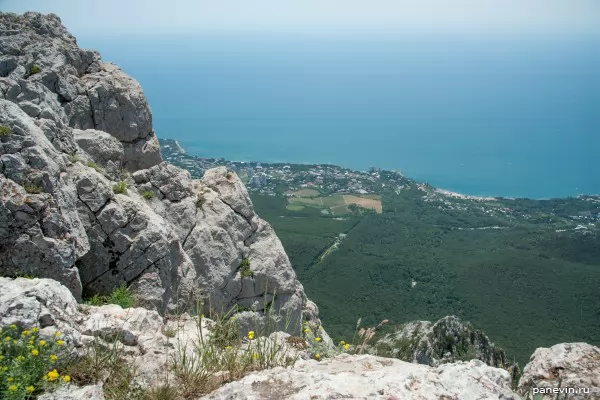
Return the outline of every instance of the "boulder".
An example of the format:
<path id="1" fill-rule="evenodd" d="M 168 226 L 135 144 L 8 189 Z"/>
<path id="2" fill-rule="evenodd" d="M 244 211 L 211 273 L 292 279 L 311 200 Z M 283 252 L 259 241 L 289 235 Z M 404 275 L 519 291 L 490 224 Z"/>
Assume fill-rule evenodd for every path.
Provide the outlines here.
<path id="1" fill-rule="evenodd" d="M 360 399 L 403 400 L 417 399 L 421 400 L 456 399 L 464 400 L 489 399 L 521 400 L 510 388 L 510 376 L 506 371 L 490 367 L 477 360 L 431 367 L 368 355 L 353 355 L 344 354 L 320 362 L 313 360 L 298 360 L 292 369 L 279 367 L 250 374 L 239 381 L 229 383 L 210 394 L 201 398 L 206 400 L 233 399 L 259 400 L 268 399 L 278 400 L 293 399 L 339 399 L 343 398 Z"/>
<path id="2" fill-rule="evenodd" d="M 586 343 L 561 343 L 548 348 L 538 348 L 531 357 L 529 363 L 524 367 L 522 376 L 519 382 L 519 390 L 524 396 L 529 395 L 536 399 L 547 399 L 566 398 L 575 400 L 592 399 L 600 399 L 600 348 Z"/>

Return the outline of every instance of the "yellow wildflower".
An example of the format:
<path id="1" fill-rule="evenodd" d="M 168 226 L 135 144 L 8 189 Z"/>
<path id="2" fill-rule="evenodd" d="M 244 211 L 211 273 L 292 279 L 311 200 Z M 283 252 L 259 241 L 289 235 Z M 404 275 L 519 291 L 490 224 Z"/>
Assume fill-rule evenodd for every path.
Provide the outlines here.
<path id="1" fill-rule="evenodd" d="M 17 329 L 17 326 L 15 324 L 11 324 L 10 327 L 12 329 Z"/>
<path id="2" fill-rule="evenodd" d="M 16 385 L 12 385 L 8 387 L 8 390 L 11 391 L 17 391 L 17 387 Z"/>
<path id="3" fill-rule="evenodd" d="M 56 362 L 58 358 L 57 355 L 53 355 L 55 354 L 51 355 L 50 354 L 50 359 L 52 362 Z"/>
<path id="4" fill-rule="evenodd" d="M 315 355 L 315 359 L 320 360 L 321 357 L 319 353 L 316 353 Z"/>
<path id="5" fill-rule="evenodd" d="M 21 334 L 24 336 L 28 336 L 32 333 L 31 332 L 27 330 L 23 330 Z"/>
<path id="6" fill-rule="evenodd" d="M 69 375 L 65 375 L 63 378 L 63 380 L 65 383 L 69 383 L 71 381 L 71 377 Z"/>
<path id="7" fill-rule="evenodd" d="M 35 390 L 34 386 L 29 386 L 26 388 L 27 392 L 31 393 L 35 391 Z"/>
<path id="8" fill-rule="evenodd" d="M 7 336 L 7 338 L 6 336 L 4 340 L 7 342 L 10 342 L 12 338 L 10 336 Z"/>
<path id="9" fill-rule="evenodd" d="M 345 344 L 344 347 L 345 350 L 348 350 L 350 346 L 349 344 Z"/>
<path id="10" fill-rule="evenodd" d="M 14 381 L 14 377 L 10 377 L 6 380 L 9 382 L 13 382 Z"/>
<path id="11" fill-rule="evenodd" d="M 229 350 L 233 347 L 229 346 L 226 346 L 225 349 L 227 350 Z"/>
<path id="12" fill-rule="evenodd" d="M 342 346 L 346 344 L 346 343 L 343 339 L 340 343 Z"/>
<path id="13" fill-rule="evenodd" d="M 62 333 L 59 331 L 58 330 L 55 334 L 55 338 L 56 336 L 57 338 L 62 336 Z"/>
<path id="14" fill-rule="evenodd" d="M 255 336 L 255 332 L 253 331 L 249 331 L 248 334 L 248 338 L 251 340 L 253 340 Z"/>
<path id="15" fill-rule="evenodd" d="M 56 380 L 59 376 L 59 374 L 56 369 L 53 370 L 47 373 L 47 379 L 51 382 Z"/>
<path id="16" fill-rule="evenodd" d="M 40 340 L 39 343 L 40 347 L 42 347 L 46 345 L 48 343 L 44 340 Z"/>
<path id="17" fill-rule="evenodd" d="M 25 361 L 25 357 L 23 356 L 18 356 L 16 359 L 21 362 Z"/>
<path id="18" fill-rule="evenodd" d="M 255 353 L 254 352 L 252 358 L 255 359 L 255 360 L 259 358 L 259 354 Z"/>
<path id="19" fill-rule="evenodd" d="M 33 356 L 37 356 L 39 355 L 39 351 L 37 349 L 33 349 L 31 352 L 31 353 Z"/>
<path id="20" fill-rule="evenodd" d="M 56 343 L 57 345 L 62 346 L 66 343 L 62 340 L 58 340 Z"/>
<path id="21" fill-rule="evenodd" d="M 32 327 L 32 332 L 35 333 L 39 332 L 39 328 L 38 327 L 34 327 L 33 329 Z"/>
<path id="22" fill-rule="evenodd" d="M 310 333 L 310 329 L 309 328 L 305 328 L 304 331 L 306 333 Z"/>
<path id="23" fill-rule="evenodd" d="M 315 337 L 315 341 L 320 342 L 321 340 L 321 338 L 319 337 Z"/>

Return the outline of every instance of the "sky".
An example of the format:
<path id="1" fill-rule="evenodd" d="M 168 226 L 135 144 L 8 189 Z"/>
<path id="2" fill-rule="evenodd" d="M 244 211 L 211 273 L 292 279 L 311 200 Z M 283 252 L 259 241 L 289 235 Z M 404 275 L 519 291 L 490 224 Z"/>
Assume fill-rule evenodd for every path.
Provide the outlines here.
<path id="1" fill-rule="evenodd" d="M 600 35 L 600 0 L 169 0 L 104 0 L 100 1 L 80 0 L 0 0 L 0 10 L 21 13 L 28 10 L 57 13 L 71 32 L 77 36 L 96 35 L 151 34 L 188 34 L 210 31 L 216 32 L 319 33 L 376 33 L 409 35 L 417 34 L 510 35 L 554 35 L 587 34 Z"/>

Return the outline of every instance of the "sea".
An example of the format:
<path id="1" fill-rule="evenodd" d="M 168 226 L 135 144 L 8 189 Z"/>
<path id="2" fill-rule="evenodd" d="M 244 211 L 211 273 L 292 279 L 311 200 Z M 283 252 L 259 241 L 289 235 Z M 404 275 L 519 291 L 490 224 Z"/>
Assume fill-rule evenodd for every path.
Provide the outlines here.
<path id="1" fill-rule="evenodd" d="M 99 50 L 105 61 L 115 62 L 142 84 L 153 113 L 154 127 L 159 137 L 177 139 L 191 154 L 240 161 L 334 164 L 362 170 L 372 167 L 401 171 L 407 176 L 447 190 L 478 196 L 526 197 L 540 199 L 600 193 L 600 37 L 472 37 L 468 36 L 434 37 L 340 36 L 222 33 L 188 35 L 79 37 L 80 46 Z"/>

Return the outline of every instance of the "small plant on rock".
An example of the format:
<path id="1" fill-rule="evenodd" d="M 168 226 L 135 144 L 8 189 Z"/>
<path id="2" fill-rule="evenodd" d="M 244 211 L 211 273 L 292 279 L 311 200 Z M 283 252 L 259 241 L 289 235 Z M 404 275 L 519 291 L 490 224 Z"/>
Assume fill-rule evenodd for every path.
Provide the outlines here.
<path id="1" fill-rule="evenodd" d="M 127 285 L 122 285 L 115 289 L 114 289 L 108 297 L 107 302 L 111 304 L 115 304 L 119 305 L 123 308 L 132 308 L 135 304 L 135 298 L 133 294 Z"/>
<path id="2" fill-rule="evenodd" d="M 32 399 L 44 391 L 62 383 L 67 383 L 71 381 L 71 377 L 62 372 L 66 352 L 64 351 L 65 343 L 59 331 L 52 339 L 39 337 L 39 329 L 23 330 L 13 324 L 6 328 L 0 329 L 0 398 L 8 400 L 19 400 Z"/>
<path id="3" fill-rule="evenodd" d="M 240 272 L 242 277 L 253 277 L 253 272 L 250 267 L 250 262 L 248 258 L 244 258 L 241 263 L 239 269 L 240 267 Z"/>
<path id="4" fill-rule="evenodd" d="M 74 164 L 75 163 L 81 160 L 80 159 L 75 153 L 72 153 L 67 155 L 67 160 L 68 158 L 69 162 Z"/>
<path id="5" fill-rule="evenodd" d="M 143 192 L 142 196 L 145 200 L 149 200 L 153 199 L 154 195 L 155 194 L 151 191 L 146 191 L 144 192 Z"/>
<path id="6" fill-rule="evenodd" d="M 88 162 L 87 166 L 94 169 L 97 172 L 102 174 L 103 172 L 102 168 L 99 166 L 94 162 Z"/>
<path id="7" fill-rule="evenodd" d="M 113 187 L 113 192 L 116 194 L 126 194 L 127 192 L 127 183 L 123 181 L 114 184 Z"/>
<path id="8" fill-rule="evenodd" d="M 124 309 L 134 307 L 136 303 L 135 297 L 129 288 L 125 285 L 121 285 L 113 290 L 110 294 L 106 296 L 95 294 L 91 297 L 86 298 L 85 303 L 92 306 L 100 306 L 108 304 L 115 304 L 120 306 Z"/>
<path id="9" fill-rule="evenodd" d="M 25 185 L 24 186 L 25 191 L 30 194 L 39 194 L 44 192 L 44 190 L 42 186 L 37 184 L 30 183 Z"/>
<path id="10" fill-rule="evenodd" d="M 5 136 L 10 136 L 12 133 L 12 131 L 10 127 L 4 125 L 0 125 L 0 137 Z"/>
<path id="11" fill-rule="evenodd" d="M 41 72 L 41 68 L 37 65 L 36 64 L 32 64 L 32 66 L 30 68 L 30 75 L 33 75 Z"/>

